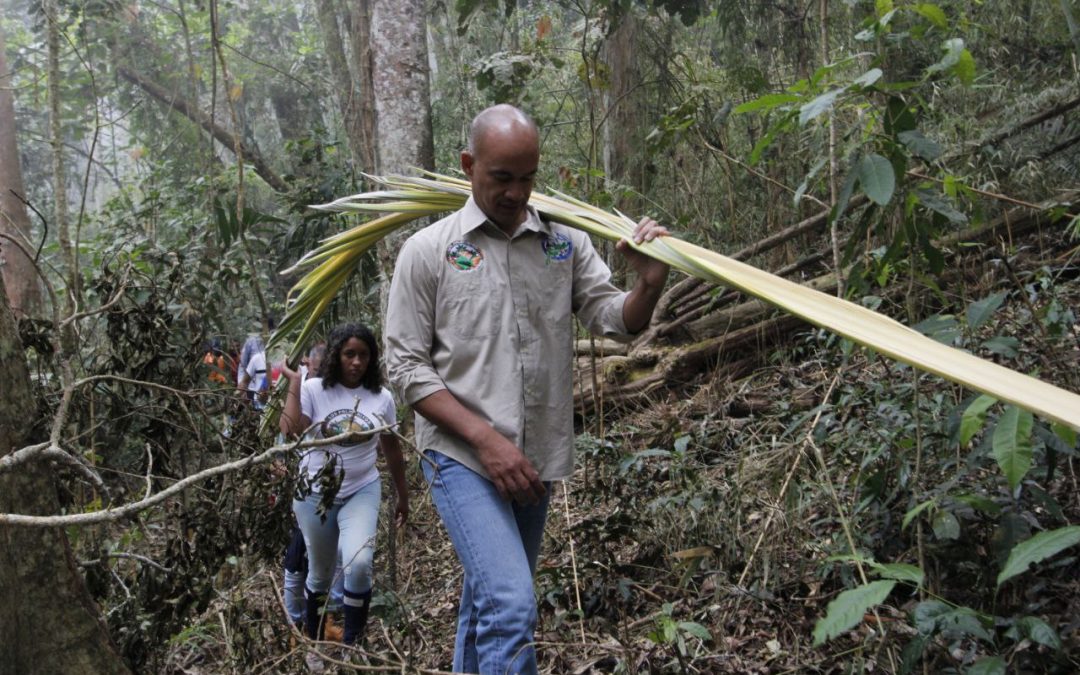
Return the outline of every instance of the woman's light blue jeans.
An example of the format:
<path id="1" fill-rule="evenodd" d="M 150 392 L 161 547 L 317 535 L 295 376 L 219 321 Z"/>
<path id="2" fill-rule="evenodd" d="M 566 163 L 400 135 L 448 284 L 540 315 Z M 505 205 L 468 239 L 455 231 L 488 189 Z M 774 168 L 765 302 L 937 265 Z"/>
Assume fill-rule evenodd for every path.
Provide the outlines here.
<path id="1" fill-rule="evenodd" d="M 372 566 L 374 555 L 381 495 L 381 481 L 376 479 L 343 500 L 336 500 L 323 521 L 315 511 L 321 496 L 314 492 L 304 500 L 294 500 L 293 509 L 304 538 L 308 556 L 307 590 L 315 594 L 324 594 L 330 588 L 340 548 L 342 572 L 346 594 L 345 604 L 349 604 L 349 594 L 358 595 L 368 592 L 372 586 Z"/>
<path id="2" fill-rule="evenodd" d="M 542 540 L 550 489 L 539 504 L 522 506 L 500 497 L 492 482 L 459 463 L 433 450 L 424 453 L 435 465 L 422 460 L 423 472 L 430 486 L 433 499 L 464 569 L 464 576 L 452 670 L 459 672 L 493 674 L 535 674 L 537 670 L 534 636 L 537 614 L 533 577 Z"/>

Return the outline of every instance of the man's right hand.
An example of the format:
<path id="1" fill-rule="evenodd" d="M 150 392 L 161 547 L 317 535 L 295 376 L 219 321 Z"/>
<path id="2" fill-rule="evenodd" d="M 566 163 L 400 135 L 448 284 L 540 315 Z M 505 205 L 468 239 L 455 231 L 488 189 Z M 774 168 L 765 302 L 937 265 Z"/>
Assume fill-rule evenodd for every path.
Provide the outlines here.
<path id="1" fill-rule="evenodd" d="M 538 503 L 546 491 L 537 471 L 519 448 L 492 428 L 483 437 L 475 442 L 477 456 L 501 497 L 508 500 L 512 499 L 521 505 Z"/>
<path id="2" fill-rule="evenodd" d="M 523 504 L 536 504 L 547 493 L 535 468 L 518 447 L 499 432 L 490 424 L 462 405 L 449 391 L 441 389 L 413 404 L 414 409 L 431 422 L 456 435 L 473 447 L 481 464 L 502 498 Z"/>

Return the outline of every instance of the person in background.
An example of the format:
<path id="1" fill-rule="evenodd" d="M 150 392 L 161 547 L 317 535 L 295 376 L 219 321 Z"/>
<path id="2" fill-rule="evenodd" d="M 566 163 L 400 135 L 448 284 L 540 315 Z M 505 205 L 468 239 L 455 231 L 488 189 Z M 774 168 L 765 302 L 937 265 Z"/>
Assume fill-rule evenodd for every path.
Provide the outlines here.
<path id="1" fill-rule="evenodd" d="M 305 633 L 312 639 L 322 638 L 322 613 L 339 549 L 343 566 L 344 586 L 344 644 L 355 645 L 365 633 L 372 590 L 372 566 L 382 487 L 376 463 L 376 452 L 383 452 L 397 494 L 395 516 L 402 526 L 409 514 L 409 495 L 399 441 L 393 433 L 383 432 L 329 446 L 308 449 L 301 460 L 300 473 L 312 482 L 312 492 L 304 499 L 294 500 L 293 507 L 308 553 L 308 572 L 305 584 Z M 396 424 L 396 407 L 391 393 L 383 387 L 378 343 L 370 328 L 357 324 L 345 324 L 334 328 L 328 337 L 327 352 L 318 376 L 302 381 L 300 373 L 284 364 L 281 370 L 289 383 L 279 429 L 287 436 L 300 435 L 315 424 L 313 437 L 326 438 L 352 431 L 359 433 Z M 323 489 L 317 478 L 324 468 L 332 468 L 342 480 L 330 508 L 323 514 L 318 513 Z"/>
<path id="2" fill-rule="evenodd" d="M 203 359 L 203 363 L 207 368 L 207 378 L 211 383 L 216 385 L 225 384 L 229 381 L 227 377 L 229 370 L 225 354 L 222 351 L 220 338 L 213 338 L 209 344 L 209 348 Z"/>
<path id="3" fill-rule="evenodd" d="M 238 389 L 245 394 L 252 403 L 255 410 L 260 410 L 264 409 L 269 396 L 270 384 L 270 375 L 267 365 L 266 353 L 264 349 L 251 354 L 238 384 Z"/>
<path id="4" fill-rule="evenodd" d="M 542 219 L 528 202 L 539 165 L 539 132 L 533 120 L 516 107 L 501 105 L 483 110 L 471 123 L 467 147 L 461 154 L 461 167 L 471 182 L 472 194 L 462 209 L 414 234 L 401 248 L 392 280 L 386 321 L 388 374 L 400 395 L 416 411 L 416 445 L 428 460 L 421 463 L 437 508 L 464 569 L 452 670 L 474 673 L 537 673 L 534 633 L 537 614 L 533 580 L 546 517 L 551 481 L 569 479 L 574 469 L 572 362 L 573 314 L 594 334 L 627 338 L 646 327 L 666 282 L 669 267 L 620 242 L 617 247 L 638 275 L 633 289 L 626 294 L 610 283 L 610 272 L 584 232 Z M 643 218 L 632 236 L 638 244 L 668 234 L 654 220 Z"/>

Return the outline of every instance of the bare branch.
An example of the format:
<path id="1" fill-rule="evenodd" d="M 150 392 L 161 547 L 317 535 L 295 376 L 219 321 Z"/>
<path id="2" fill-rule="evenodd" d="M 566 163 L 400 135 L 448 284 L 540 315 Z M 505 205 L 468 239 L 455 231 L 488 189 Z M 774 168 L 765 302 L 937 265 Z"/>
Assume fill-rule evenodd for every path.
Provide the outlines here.
<path id="1" fill-rule="evenodd" d="M 198 472 L 147 498 L 118 507 L 95 512 L 54 516 L 32 516 L 20 514 L 0 514 L 0 524 L 29 527 L 62 527 L 70 525 L 83 525 L 117 521 L 152 507 L 181 492 L 189 487 L 212 477 L 236 471 L 271 461 L 280 453 L 305 448 L 314 448 L 359 440 L 378 433 L 394 433 L 392 424 L 361 432 L 349 432 L 321 439 L 301 440 L 286 444 L 274 446 L 262 452 L 235 461 L 229 462 Z"/>
<path id="2" fill-rule="evenodd" d="M 79 561 L 78 564 L 82 567 L 91 567 L 102 563 L 104 559 L 112 558 L 123 559 L 133 559 L 160 570 L 167 573 L 172 572 L 172 568 L 166 567 L 145 556 L 133 553 L 121 552 L 106 553 L 102 558 L 93 560 Z"/>

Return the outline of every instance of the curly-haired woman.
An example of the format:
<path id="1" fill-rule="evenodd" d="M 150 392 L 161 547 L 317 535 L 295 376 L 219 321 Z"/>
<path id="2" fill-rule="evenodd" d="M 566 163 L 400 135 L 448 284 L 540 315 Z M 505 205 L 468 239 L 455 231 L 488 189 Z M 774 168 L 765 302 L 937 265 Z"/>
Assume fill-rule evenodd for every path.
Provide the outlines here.
<path id="1" fill-rule="evenodd" d="M 309 562 L 306 590 L 305 633 L 312 638 L 321 638 L 321 617 L 340 546 L 344 578 L 344 644 L 355 644 L 364 636 L 372 585 L 372 565 L 382 489 L 375 458 L 379 450 L 385 456 L 397 494 L 395 519 L 403 525 L 410 509 L 401 448 L 395 435 L 385 432 L 358 439 L 307 450 L 300 463 L 300 474 L 312 480 L 314 491 L 303 500 L 294 500 L 293 509 L 306 544 Z M 317 376 L 302 382 L 300 373 L 284 365 L 281 373 L 290 381 L 279 425 L 285 435 L 297 435 L 310 428 L 313 437 L 326 438 L 350 431 L 361 432 L 396 424 L 395 403 L 389 391 L 383 387 L 378 342 L 370 329 L 360 324 L 346 324 L 335 327 L 329 335 L 326 354 Z M 319 482 L 314 480 L 330 461 L 342 481 L 331 508 L 321 515 L 316 510 L 322 498 Z"/>

